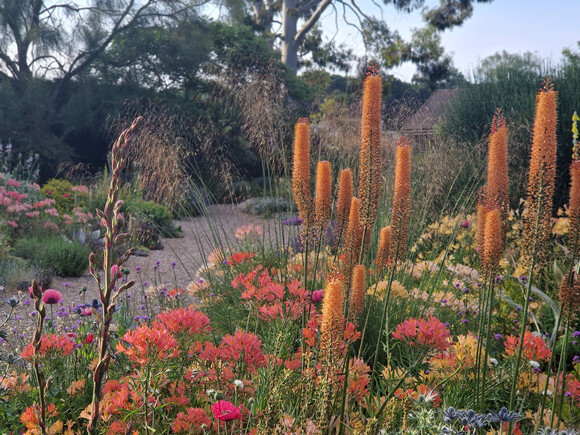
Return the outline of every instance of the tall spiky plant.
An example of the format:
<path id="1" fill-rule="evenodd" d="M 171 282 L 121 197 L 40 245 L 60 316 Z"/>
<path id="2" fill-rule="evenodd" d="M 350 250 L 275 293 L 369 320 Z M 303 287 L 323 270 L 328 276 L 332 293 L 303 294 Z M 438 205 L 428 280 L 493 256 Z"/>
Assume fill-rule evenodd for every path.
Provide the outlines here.
<path id="1" fill-rule="evenodd" d="M 297 206 L 300 217 L 303 221 L 307 231 L 312 227 L 314 216 L 313 200 L 310 188 L 310 126 L 307 118 L 300 118 L 295 126 L 292 181 L 294 200 Z"/>
<path id="2" fill-rule="evenodd" d="M 343 255 L 342 274 L 346 282 L 350 280 L 352 269 L 358 260 L 361 247 L 363 230 L 360 221 L 360 202 L 358 198 L 352 196 L 351 202 L 348 225 L 345 237 L 345 241 L 343 249 Z"/>
<path id="3" fill-rule="evenodd" d="M 552 82 L 548 78 L 536 98 L 536 106 L 530 166 L 524 217 L 523 252 L 524 265 L 529 268 L 532 262 L 531 253 L 535 251 L 535 264 L 542 264 L 546 258 L 548 243 L 551 232 L 551 222 L 553 198 L 555 186 L 557 144 L 556 140 L 557 106 L 557 93 L 553 88 Z"/>
<path id="4" fill-rule="evenodd" d="M 110 336 L 110 327 L 115 309 L 115 301 L 122 293 L 133 285 L 136 281 L 129 281 L 116 288 L 118 275 L 111 272 L 113 264 L 112 258 L 114 246 L 129 235 L 120 233 L 120 209 L 124 203 L 118 199 L 121 185 L 121 173 L 126 165 L 125 155 L 128 144 L 132 139 L 142 119 L 138 117 L 133 122 L 131 126 L 122 132 L 112 149 L 112 165 L 111 181 L 104 210 L 96 210 L 105 231 L 105 246 L 103 252 L 103 264 L 102 277 L 97 268 L 96 254 L 92 253 L 89 259 L 89 269 L 91 274 L 96 280 L 102 305 L 102 314 L 95 313 L 99 329 L 98 338 L 98 359 L 93 371 L 93 393 L 91 407 L 91 413 L 87 431 L 93 434 L 97 434 L 97 425 L 100 414 L 100 403 L 102 395 L 102 387 L 111 357 L 109 350 Z M 129 258 L 133 250 L 131 247 L 120 259 L 116 264 L 118 271 Z"/>
<path id="5" fill-rule="evenodd" d="M 391 226 L 386 226 L 381 229 L 379 236 L 379 240 L 377 256 L 376 261 L 377 272 L 379 273 L 387 264 L 389 260 L 390 255 L 391 241 Z"/>
<path id="6" fill-rule="evenodd" d="M 343 169 L 339 172 L 338 197 L 337 199 L 336 222 L 336 227 L 338 234 L 342 234 L 347 228 L 350 211 L 350 207 L 353 194 L 353 176 L 351 168 Z"/>
<path id="7" fill-rule="evenodd" d="M 555 180 L 557 143 L 556 138 L 556 131 L 557 113 L 556 109 L 557 93 L 553 88 L 550 79 L 547 79 L 543 87 L 537 95 L 530 166 L 529 181 L 527 189 L 528 194 L 524 218 L 524 238 L 522 248 L 523 264 L 529 269 L 529 274 L 524 302 L 519 342 L 510 392 L 509 408 L 513 409 L 515 397 L 525 333 L 527 328 L 529 303 L 535 266 L 542 263 L 546 256 L 549 238 L 551 233 L 551 214 Z M 512 430 L 510 425 L 508 431 Z"/>
<path id="8" fill-rule="evenodd" d="M 366 290 L 366 267 L 363 265 L 356 265 L 353 269 L 351 283 L 349 317 L 354 324 L 358 326 L 359 319 L 364 309 Z"/>
<path id="9" fill-rule="evenodd" d="M 315 219 L 316 225 L 321 237 L 323 232 L 326 230 L 330 221 L 331 205 L 331 180 L 332 174 L 331 163 L 327 161 L 319 161 L 317 164 L 315 192 Z"/>
<path id="10" fill-rule="evenodd" d="M 508 128 L 501 109 L 497 109 L 492 121 L 492 128 L 489 138 L 487 174 L 486 199 L 487 203 L 490 208 L 498 208 L 501 213 L 502 243 L 505 243 L 508 227 L 509 201 L 508 158 Z"/>
<path id="11" fill-rule="evenodd" d="M 381 134 L 380 130 L 381 118 L 380 114 L 382 90 L 382 80 L 378 68 L 371 66 L 364 82 L 364 87 L 362 103 L 362 116 L 359 179 L 360 220 L 363 227 L 368 233 L 376 220 L 381 187 Z"/>
<path id="12" fill-rule="evenodd" d="M 390 252 L 393 259 L 397 261 L 403 260 L 406 256 L 410 207 L 411 179 L 411 154 L 412 152 L 409 140 L 405 137 L 401 137 L 398 143 L 396 151 L 395 183 L 394 190 L 394 196 L 392 210 L 391 237 L 391 248 Z"/>

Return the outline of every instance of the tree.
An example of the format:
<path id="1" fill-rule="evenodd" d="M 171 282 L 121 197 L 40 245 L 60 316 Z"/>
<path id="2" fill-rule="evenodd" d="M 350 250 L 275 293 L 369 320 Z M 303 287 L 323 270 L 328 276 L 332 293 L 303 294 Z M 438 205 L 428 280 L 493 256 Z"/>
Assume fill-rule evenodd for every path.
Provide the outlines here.
<path id="1" fill-rule="evenodd" d="M 375 32 L 384 34 L 388 29 L 385 23 L 372 17 L 362 10 L 354 0 L 247 0 L 246 8 L 249 16 L 248 21 L 252 22 L 258 32 L 271 39 L 279 38 L 282 61 L 295 75 L 298 67 L 300 50 L 307 38 L 308 34 L 314 30 L 322 15 L 328 8 L 332 8 L 336 14 L 342 12 L 343 17 L 353 13 L 357 24 L 346 22 L 358 28 L 365 37 L 365 43 L 371 44 L 378 39 Z M 494 0 L 440 0 L 440 6 L 430 9 L 424 9 L 423 15 L 426 22 L 438 30 L 442 30 L 461 24 L 473 13 L 473 3 L 486 3 Z M 424 6 L 426 0 L 383 0 L 383 5 L 393 5 L 396 10 L 409 13 Z M 280 25 L 280 34 L 274 29 Z M 275 19 L 280 14 L 280 22 Z"/>
<path id="2" fill-rule="evenodd" d="M 133 28 L 156 22 L 160 23 L 190 14 L 194 6 L 198 6 L 208 0 L 116 0 L 102 1 L 98 0 L 80 1 L 20 0 L 0 0 L 0 78 L 14 80 L 21 90 L 34 78 L 54 80 L 56 84 L 52 93 L 52 100 L 56 101 L 65 86 L 74 78 L 88 71 L 95 61 L 106 49 L 116 37 Z"/>

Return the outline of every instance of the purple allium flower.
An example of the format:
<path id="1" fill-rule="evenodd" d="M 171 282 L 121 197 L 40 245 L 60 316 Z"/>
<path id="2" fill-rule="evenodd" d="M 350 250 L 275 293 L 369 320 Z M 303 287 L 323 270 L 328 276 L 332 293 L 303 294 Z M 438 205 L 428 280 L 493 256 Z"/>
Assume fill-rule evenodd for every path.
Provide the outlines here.
<path id="1" fill-rule="evenodd" d="M 575 338 L 580 337 L 580 331 L 574 331 L 573 336 Z"/>
<path id="2" fill-rule="evenodd" d="M 447 321 L 444 325 L 447 327 L 451 326 L 450 325 L 449 321 L 448 323 Z"/>
<path id="3" fill-rule="evenodd" d="M 464 318 L 462 321 L 462 323 L 466 324 L 469 323 L 469 320 Z"/>
<path id="4" fill-rule="evenodd" d="M 303 221 L 302 220 L 299 216 L 294 216 L 284 220 L 283 224 L 287 226 L 292 226 L 301 225 Z"/>
<path id="5" fill-rule="evenodd" d="M 171 262 L 171 267 L 174 268 L 176 267 L 176 262 Z"/>
<path id="6" fill-rule="evenodd" d="M 525 282 L 526 280 L 527 282 L 528 277 L 525 275 L 521 275 L 520 278 L 520 280 Z"/>
<path id="7" fill-rule="evenodd" d="M 447 299 L 442 299 L 441 303 L 445 304 L 446 302 L 447 304 Z"/>
<path id="8" fill-rule="evenodd" d="M 498 333 L 494 335 L 494 337 L 496 340 L 500 340 L 502 339 L 502 335 Z"/>

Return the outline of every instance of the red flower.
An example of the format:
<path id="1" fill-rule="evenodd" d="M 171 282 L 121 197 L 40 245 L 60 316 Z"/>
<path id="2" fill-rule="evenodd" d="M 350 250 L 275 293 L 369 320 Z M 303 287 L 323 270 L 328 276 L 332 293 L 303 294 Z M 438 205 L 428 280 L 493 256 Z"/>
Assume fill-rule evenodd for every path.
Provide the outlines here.
<path id="1" fill-rule="evenodd" d="M 216 419 L 223 421 L 229 421 L 242 418 L 241 412 L 242 406 L 236 407 L 233 403 L 224 400 L 220 400 L 212 405 L 212 411 Z"/>
<path id="2" fill-rule="evenodd" d="M 433 348 L 435 350 L 444 351 L 453 344 L 449 340 L 450 332 L 441 321 L 434 317 L 430 317 L 429 320 L 410 318 L 397 326 L 396 330 L 392 333 L 393 337 L 407 343 L 411 346 L 425 346 Z"/>
<path id="3" fill-rule="evenodd" d="M 88 345 L 92 343 L 94 339 L 94 335 L 92 333 L 88 335 L 87 335 L 83 341 L 83 343 Z"/>
<path id="4" fill-rule="evenodd" d="M 523 351 L 524 354 L 528 360 L 532 360 L 538 362 L 547 361 L 551 356 L 551 351 L 547 346 L 545 341 L 540 337 L 527 330 L 524 336 Z M 517 355 L 519 344 L 519 338 L 512 335 L 509 335 L 504 343 L 507 356 L 512 356 Z"/>
<path id="5" fill-rule="evenodd" d="M 315 290 L 317 291 L 313 291 L 311 297 L 313 303 L 316 303 L 321 301 L 323 297 L 323 290 Z"/>
<path id="6" fill-rule="evenodd" d="M 62 298 L 62 293 L 56 290 L 52 289 L 49 289 L 45 291 L 42 299 L 45 304 L 55 304 L 59 302 Z"/>

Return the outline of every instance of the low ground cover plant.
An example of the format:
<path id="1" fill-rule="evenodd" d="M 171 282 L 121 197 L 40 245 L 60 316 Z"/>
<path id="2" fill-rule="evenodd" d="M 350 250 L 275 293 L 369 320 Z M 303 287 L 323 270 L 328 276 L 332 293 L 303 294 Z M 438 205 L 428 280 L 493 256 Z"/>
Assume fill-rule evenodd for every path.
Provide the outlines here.
<path id="1" fill-rule="evenodd" d="M 500 110 L 494 115 L 489 141 L 486 181 L 472 210 L 470 201 L 424 228 L 420 236 L 410 240 L 411 209 L 422 205 L 411 203 L 412 142 L 401 137 L 395 151 L 394 191 L 390 205 L 383 204 L 380 127 L 382 80 L 377 70 L 371 68 L 364 86 L 359 170 L 340 168 L 337 188 L 333 188 L 332 162 L 318 162 L 311 190 L 310 124 L 301 118 L 295 128 L 292 185 L 299 216 L 285 223 L 300 228 L 299 249 L 263 243 L 263 229 L 245 224 L 236 231 L 237 244 L 216 247 L 186 289 L 163 289 L 163 303 L 137 314 L 128 294 L 135 283 L 123 268 L 133 248 L 115 257 L 114 248 L 127 238 L 121 220 L 121 173 L 126 165 L 125 150 L 139 127 L 140 119 L 122 133 L 112 150 L 112 173 L 106 201 L 99 214 L 105 239 L 102 254 L 91 254 L 89 266 L 100 290 L 94 301 L 71 310 L 59 305 L 62 293 L 33 284 L 26 299 L 31 306 L 32 340 L 23 337 L 17 352 L 4 356 L 4 374 L 0 381 L 0 426 L 10 433 L 200 433 L 369 434 L 382 433 L 451 434 L 574 433 L 580 423 L 580 355 L 578 315 L 580 300 L 577 260 L 580 229 L 580 156 L 575 142 L 569 206 L 552 219 L 556 151 L 555 112 L 557 94 L 548 80 L 538 94 L 527 195 L 519 210 L 509 209 L 507 162 L 510 133 Z M 198 304 L 186 306 L 184 293 L 196 296 Z M 67 310 L 73 325 L 55 320 Z M 575 116 L 572 126 L 575 141 L 578 135 Z"/>

